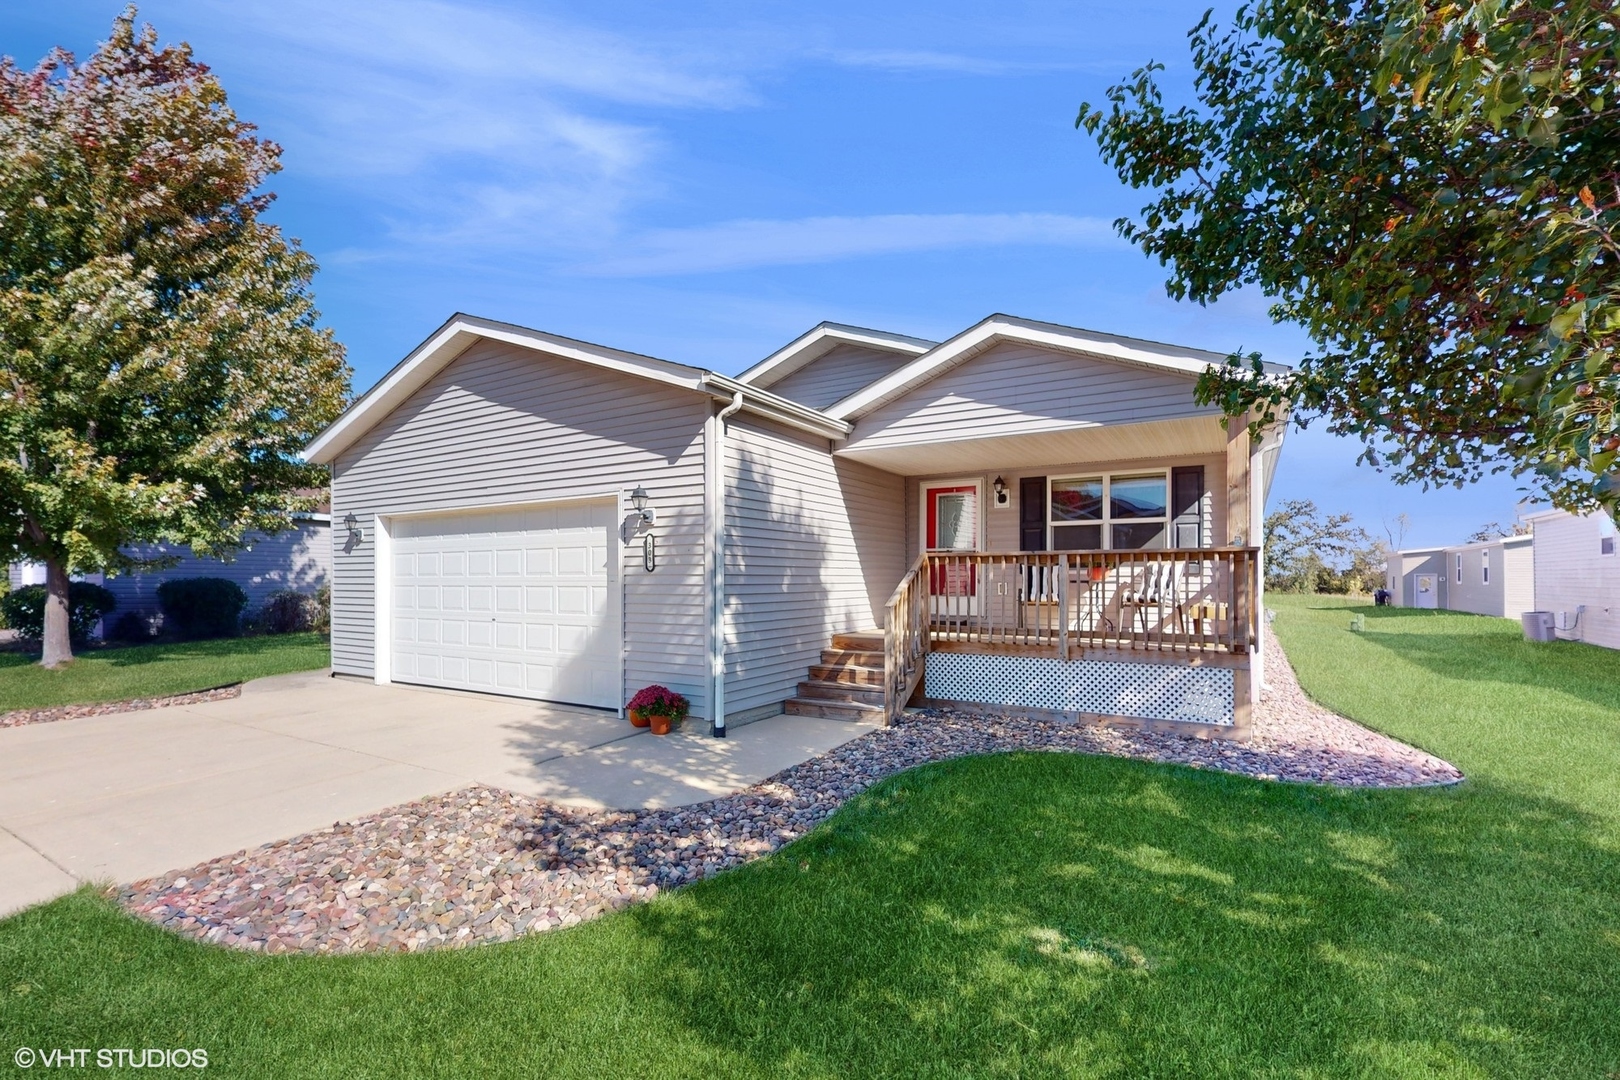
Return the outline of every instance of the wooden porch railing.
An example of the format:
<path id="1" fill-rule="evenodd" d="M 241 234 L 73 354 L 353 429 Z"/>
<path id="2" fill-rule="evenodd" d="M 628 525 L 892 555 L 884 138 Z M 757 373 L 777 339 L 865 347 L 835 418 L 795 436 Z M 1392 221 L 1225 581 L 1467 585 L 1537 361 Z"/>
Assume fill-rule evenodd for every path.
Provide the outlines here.
<path id="1" fill-rule="evenodd" d="M 897 718 L 922 676 L 927 653 L 937 648 L 1044 655 L 1066 660 L 1086 649 L 1190 653 L 1248 654 L 1259 636 L 1257 548 L 1240 547 L 1215 549 L 993 553 L 929 553 L 921 555 L 890 598 L 885 626 L 885 718 Z"/>
<path id="2" fill-rule="evenodd" d="M 912 566 L 889 599 L 885 624 L 884 698 L 885 724 L 892 724 L 904 708 L 922 677 L 929 643 L 929 606 L 927 596 L 927 582 L 922 574 L 928 557 L 925 553 Z"/>

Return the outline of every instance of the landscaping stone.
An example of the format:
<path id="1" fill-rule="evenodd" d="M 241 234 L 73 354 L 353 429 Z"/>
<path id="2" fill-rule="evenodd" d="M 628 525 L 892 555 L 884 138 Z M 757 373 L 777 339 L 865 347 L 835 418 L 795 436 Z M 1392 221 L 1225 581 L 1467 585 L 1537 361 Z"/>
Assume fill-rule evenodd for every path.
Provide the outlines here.
<path id="1" fill-rule="evenodd" d="M 1213 769 L 1267 779 L 1368 787 L 1454 784 L 1462 774 L 1444 761 L 1330 713 L 1306 699 L 1268 627 L 1267 691 L 1258 707 L 1247 743 L 974 712 L 916 709 L 892 727 L 871 732 L 743 791 L 701 804 L 668 809 L 604 811 L 569 808 L 486 786 L 462 789 L 125 887 L 118 900 L 135 915 L 200 940 L 253 951 L 327 953 L 460 947 L 573 925 L 768 854 L 803 835 L 851 798 L 883 778 L 923 763 L 972 754 L 1025 750 L 1106 754 Z"/>
<path id="2" fill-rule="evenodd" d="M 0 714 L 0 729 L 84 717 L 196 704 L 233 698 L 241 695 L 241 684 L 235 684 L 191 693 L 152 698 L 141 698 L 93 704 L 60 706 L 36 709 L 15 710 Z"/>

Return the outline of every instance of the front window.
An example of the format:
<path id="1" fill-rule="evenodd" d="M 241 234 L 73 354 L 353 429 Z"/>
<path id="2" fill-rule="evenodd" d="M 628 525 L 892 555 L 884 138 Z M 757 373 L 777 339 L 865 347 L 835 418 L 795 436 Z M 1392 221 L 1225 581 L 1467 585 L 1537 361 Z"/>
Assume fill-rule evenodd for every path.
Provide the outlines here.
<path id="1" fill-rule="evenodd" d="M 1049 503 L 1049 520 L 1053 550 L 1085 550 L 1165 548 L 1168 530 L 1168 474 L 1161 472 L 1052 480 Z"/>

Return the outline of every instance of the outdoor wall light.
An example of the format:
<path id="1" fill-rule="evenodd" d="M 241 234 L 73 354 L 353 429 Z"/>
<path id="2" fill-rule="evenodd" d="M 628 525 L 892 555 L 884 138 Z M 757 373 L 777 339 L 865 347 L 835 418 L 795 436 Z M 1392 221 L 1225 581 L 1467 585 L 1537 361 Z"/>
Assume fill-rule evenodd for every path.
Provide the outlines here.
<path id="1" fill-rule="evenodd" d="M 998 475 L 993 481 L 994 494 L 996 505 L 1007 505 L 1008 501 L 1008 490 L 1006 482 L 1002 476 Z"/>
<path id="2" fill-rule="evenodd" d="M 344 516 L 343 523 L 347 533 L 345 550 L 351 550 L 361 544 L 363 540 L 363 534 L 358 519 L 352 512 Z"/>
<path id="3" fill-rule="evenodd" d="M 645 524 L 652 525 L 656 523 L 656 511 L 648 506 L 649 496 L 644 487 L 638 485 L 631 493 L 631 502 Z"/>
<path id="4" fill-rule="evenodd" d="M 649 504 L 650 498 L 645 488 L 638 484 L 630 494 L 630 500 L 639 518 L 639 527 L 647 529 L 642 541 L 642 552 L 644 569 L 650 573 L 655 571 L 657 563 L 656 542 L 651 528 L 656 522 L 656 512 Z"/>

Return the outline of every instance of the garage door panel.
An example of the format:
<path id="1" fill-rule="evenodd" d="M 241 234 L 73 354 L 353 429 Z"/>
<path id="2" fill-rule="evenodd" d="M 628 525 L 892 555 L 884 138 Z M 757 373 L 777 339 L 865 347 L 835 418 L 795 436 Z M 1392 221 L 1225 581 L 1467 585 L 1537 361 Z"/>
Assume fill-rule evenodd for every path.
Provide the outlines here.
<path id="1" fill-rule="evenodd" d="M 394 672 L 401 680 L 612 707 L 619 703 L 619 624 L 617 570 L 608 557 L 616 518 L 613 503 L 601 501 L 517 512 L 464 514 L 402 522 L 395 532 Z"/>

